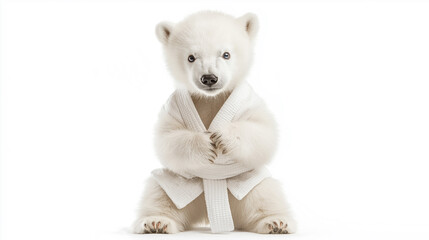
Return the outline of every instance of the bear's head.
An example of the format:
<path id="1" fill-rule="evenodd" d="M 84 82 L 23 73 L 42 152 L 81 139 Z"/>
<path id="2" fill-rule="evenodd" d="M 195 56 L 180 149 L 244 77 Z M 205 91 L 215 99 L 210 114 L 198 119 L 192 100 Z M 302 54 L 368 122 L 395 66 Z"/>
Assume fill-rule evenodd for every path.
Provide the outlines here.
<path id="1" fill-rule="evenodd" d="M 215 96 L 220 93 L 225 92 L 232 91 L 246 76 L 252 61 L 253 41 L 258 30 L 258 21 L 256 15 L 249 13 L 241 17 L 237 18 L 217 12 L 203 11 L 192 15 L 180 22 L 176 24 L 165 22 L 159 23 L 156 28 L 156 34 L 160 42 L 163 44 L 168 67 L 179 86 L 187 89 L 193 94 L 204 96 Z"/>

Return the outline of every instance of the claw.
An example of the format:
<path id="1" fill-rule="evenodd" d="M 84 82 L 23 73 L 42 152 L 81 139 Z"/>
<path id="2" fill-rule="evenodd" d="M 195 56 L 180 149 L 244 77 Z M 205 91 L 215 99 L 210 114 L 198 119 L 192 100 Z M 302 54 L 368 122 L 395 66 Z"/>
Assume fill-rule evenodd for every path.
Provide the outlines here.
<path id="1" fill-rule="evenodd" d="M 217 133 L 213 133 L 210 137 L 211 140 L 214 141 L 212 140 L 217 141 L 221 136 L 221 134 Z"/>
<path id="2" fill-rule="evenodd" d="M 217 151 L 211 150 L 210 150 L 215 156 L 216 158 L 218 156 L 216 152 Z"/>

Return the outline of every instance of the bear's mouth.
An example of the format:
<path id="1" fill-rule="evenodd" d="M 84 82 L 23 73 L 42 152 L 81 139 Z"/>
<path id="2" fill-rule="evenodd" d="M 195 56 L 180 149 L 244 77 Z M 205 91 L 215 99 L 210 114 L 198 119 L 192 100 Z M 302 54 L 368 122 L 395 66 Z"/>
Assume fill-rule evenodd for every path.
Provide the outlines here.
<path id="1" fill-rule="evenodd" d="M 220 90 L 224 87 L 220 84 L 216 84 L 212 86 L 203 86 L 201 83 L 199 86 L 198 84 L 198 88 L 201 90 L 209 92 L 214 92 L 218 90 Z"/>
<path id="2" fill-rule="evenodd" d="M 221 92 L 222 88 L 223 87 L 208 87 L 202 88 L 204 87 L 199 87 L 200 90 L 204 93 L 211 96 L 216 95 L 220 92 Z"/>
<path id="3" fill-rule="evenodd" d="M 222 88 L 210 88 L 208 89 L 203 89 L 206 91 L 210 91 L 208 92 L 219 90 Z"/>
<path id="4" fill-rule="evenodd" d="M 200 88 L 201 90 L 209 92 L 214 92 L 222 89 L 222 87 L 207 87 L 205 88 Z"/>

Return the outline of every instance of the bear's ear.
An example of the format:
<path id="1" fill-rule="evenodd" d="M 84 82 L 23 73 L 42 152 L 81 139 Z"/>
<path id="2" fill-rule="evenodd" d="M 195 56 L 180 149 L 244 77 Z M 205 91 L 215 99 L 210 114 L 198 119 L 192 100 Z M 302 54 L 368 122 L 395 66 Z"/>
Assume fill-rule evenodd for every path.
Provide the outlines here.
<path id="1" fill-rule="evenodd" d="M 254 14 L 252 13 L 248 13 L 238 18 L 238 20 L 242 26 L 248 34 L 251 39 L 254 39 L 258 31 L 259 27 L 258 17 Z"/>
<path id="2" fill-rule="evenodd" d="M 169 22 L 162 22 L 156 25 L 156 35 L 158 39 L 161 43 L 165 45 L 167 44 L 173 28 L 173 24 Z"/>

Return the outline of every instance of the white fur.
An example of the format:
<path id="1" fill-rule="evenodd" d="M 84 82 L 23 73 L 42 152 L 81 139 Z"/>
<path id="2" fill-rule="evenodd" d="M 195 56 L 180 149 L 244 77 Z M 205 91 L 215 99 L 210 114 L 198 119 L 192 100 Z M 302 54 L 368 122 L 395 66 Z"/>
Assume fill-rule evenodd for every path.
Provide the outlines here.
<path id="1" fill-rule="evenodd" d="M 179 88 L 186 88 L 192 93 L 194 103 L 204 124 L 208 127 L 219 109 L 237 84 L 244 80 L 251 64 L 253 44 L 258 28 L 257 17 L 253 14 L 247 14 L 238 18 L 215 12 L 200 12 L 190 16 L 176 25 L 164 22 L 159 24 L 156 29 L 157 37 L 163 45 L 169 68 Z M 245 120 L 235 121 L 219 132 L 221 149 L 213 149 L 211 134 L 192 131 L 163 111 L 160 115 L 156 130 L 155 147 L 161 162 L 166 168 L 179 174 L 190 169 L 213 164 L 208 160 L 213 157 L 212 150 L 223 151 L 232 156 L 235 160 L 256 168 L 266 165 L 271 159 L 275 150 L 277 141 L 275 121 L 267 108 L 264 106 L 247 113 Z M 240 201 L 229 194 L 229 200 L 236 229 L 260 233 L 268 233 L 283 223 L 283 229 L 291 233 L 295 232 L 296 226 L 287 203 L 282 196 L 280 183 L 271 178 L 264 180 Z M 134 226 L 134 233 L 148 233 L 153 223 L 156 229 L 164 228 L 166 233 L 174 233 L 186 230 L 201 223 L 208 223 L 204 195 L 201 195 L 183 209 L 177 209 L 162 189 L 153 179 L 149 179 Z M 215 74 L 218 78 L 215 90 L 206 90 L 200 80 L 202 74 Z M 224 52 L 230 52 L 231 59 L 221 58 Z M 187 60 L 191 53 L 197 58 L 193 63 Z"/>

